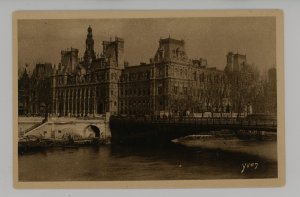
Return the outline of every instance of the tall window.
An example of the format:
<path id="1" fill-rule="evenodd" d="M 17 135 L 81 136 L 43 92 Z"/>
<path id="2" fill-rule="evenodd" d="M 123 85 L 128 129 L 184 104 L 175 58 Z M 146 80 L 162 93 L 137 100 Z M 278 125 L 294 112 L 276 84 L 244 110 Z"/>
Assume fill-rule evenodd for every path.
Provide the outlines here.
<path id="1" fill-rule="evenodd" d="M 178 94 L 178 86 L 174 86 L 174 94 Z"/>
<path id="2" fill-rule="evenodd" d="M 205 78 L 204 73 L 200 74 L 199 79 L 200 77 L 200 82 L 204 82 Z"/>
<path id="3" fill-rule="evenodd" d="M 183 87 L 183 91 L 184 95 L 187 95 L 187 87 Z"/>
<path id="4" fill-rule="evenodd" d="M 159 95 L 163 94 L 163 88 L 164 87 L 160 86 L 158 88 L 158 93 Z"/>

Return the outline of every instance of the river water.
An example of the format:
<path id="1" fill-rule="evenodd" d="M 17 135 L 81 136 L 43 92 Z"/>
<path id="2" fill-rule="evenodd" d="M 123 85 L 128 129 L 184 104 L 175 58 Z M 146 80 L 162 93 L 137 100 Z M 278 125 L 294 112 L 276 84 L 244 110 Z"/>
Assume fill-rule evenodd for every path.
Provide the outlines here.
<path id="1" fill-rule="evenodd" d="M 255 154 L 255 151 L 249 152 L 240 151 L 240 146 L 236 150 L 206 149 L 199 147 L 189 147 L 173 144 L 157 147 L 134 147 L 107 145 L 100 146 L 99 148 L 91 147 L 84 147 L 76 149 L 53 149 L 20 155 L 18 160 L 19 168 L 19 181 L 101 181 L 124 180 L 193 180 L 197 179 L 201 180 L 214 179 L 236 179 L 259 178 L 273 178 L 277 177 L 277 161 L 276 157 L 266 157 L 263 155 Z M 262 143 L 265 143 L 269 149 L 276 149 L 276 141 L 270 142 L 254 142 L 245 144 L 245 146 L 257 147 L 262 147 Z M 256 164 L 242 170 L 246 163 L 254 163 Z"/>

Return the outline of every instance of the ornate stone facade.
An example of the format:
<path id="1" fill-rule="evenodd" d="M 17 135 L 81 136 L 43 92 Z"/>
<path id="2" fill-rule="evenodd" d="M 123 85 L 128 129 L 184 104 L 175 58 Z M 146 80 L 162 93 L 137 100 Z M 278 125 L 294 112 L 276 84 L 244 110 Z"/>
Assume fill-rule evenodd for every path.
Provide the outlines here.
<path id="1" fill-rule="evenodd" d="M 124 68 L 124 41 L 120 38 L 115 38 L 115 41 L 103 42 L 103 51 L 101 55 L 97 57 L 94 50 L 94 43 L 91 26 L 90 28 L 89 26 L 86 41 L 86 48 L 83 59 L 78 57 L 78 49 L 71 48 L 70 50 L 62 51 L 61 63 L 59 64 L 52 81 L 52 90 L 53 94 L 52 103 L 52 114 L 63 116 L 87 116 L 106 113 L 105 112 L 117 113 L 118 109 L 118 84 L 121 73 Z"/>
<path id="2" fill-rule="evenodd" d="M 227 99 L 226 78 L 223 71 L 218 70 L 214 68 L 208 68 L 207 61 L 201 58 L 197 60 L 192 60 L 188 59 L 185 49 L 185 44 L 183 40 L 178 40 L 169 38 L 159 40 L 159 46 L 153 59 L 150 59 L 150 64 L 140 63 L 142 65 L 126 67 L 122 73 L 119 86 L 120 90 L 119 99 L 120 103 L 118 112 L 122 114 L 142 115 L 147 114 L 164 115 L 175 114 L 198 113 L 208 111 L 224 111 L 227 104 Z"/>

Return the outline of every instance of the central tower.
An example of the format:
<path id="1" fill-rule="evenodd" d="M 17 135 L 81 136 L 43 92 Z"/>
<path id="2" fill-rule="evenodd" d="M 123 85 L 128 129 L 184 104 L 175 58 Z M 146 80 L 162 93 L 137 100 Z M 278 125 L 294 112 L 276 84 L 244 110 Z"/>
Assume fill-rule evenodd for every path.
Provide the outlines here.
<path id="1" fill-rule="evenodd" d="M 89 25 L 88 30 L 88 32 L 86 40 L 86 49 L 84 55 L 84 61 L 85 65 L 89 67 L 90 66 L 92 61 L 95 60 L 96 56 L 95 57 L 94 46 L 94 42 L 92 33 L 92 29 Z"/>

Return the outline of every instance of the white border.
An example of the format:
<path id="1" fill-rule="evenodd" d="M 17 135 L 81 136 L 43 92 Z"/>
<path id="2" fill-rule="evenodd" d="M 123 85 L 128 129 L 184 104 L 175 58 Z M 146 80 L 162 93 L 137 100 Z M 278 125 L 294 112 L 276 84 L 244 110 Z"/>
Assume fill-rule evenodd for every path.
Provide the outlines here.
<path id="1" fill-rule="evenodd" d="M 50 1 L 40 0 L 12 0 L 8 1 L 0 1 L 0 63 L 1 67 L 0 78 L 0 88 L 1 92 L 0 101 L 0 118 L 1 126 L 0 149 L 0 190 L 3 196 L 85 196 L 97 196 L 101 195 L 112 196 L 155 196 L 159 195 L 176 196 L 272 196 L 274 197 L 286 195 L 299 194 L 300 162 L 299 152 L 300 126 L 298 123 L 298 112 L 300 108 L 300 94 L 298 89 L 300 68 L 298 61 L 300 41 L 300 26 L 299 22 L 300 14 L 300 1 L 294 0 L 287 1 L 281 0 L 255 0 L 244 2 L 247 0 L 209 0 L 195 1 L 173 0 L 154 0 L 150 1 L 142 0 L 129 1 L 121 0 L 106 1 L 86 0 L 54 0 Z M 285 99 L 286 121 L 286 172 L 287 182 L 285 187 L 280 188 L 258 189 L 207 189 L 163 190 L 56 190 L 17 190 L 13 189 L 12 162 L 12 57 L 12 11 L 19 10 L 44 10 L 59 9 L 61 10 L 98 9 L 183 9 L 241 9 L 275 8 L 284 10 L 285 28 L 285 87 L 286 95 Z"/>

